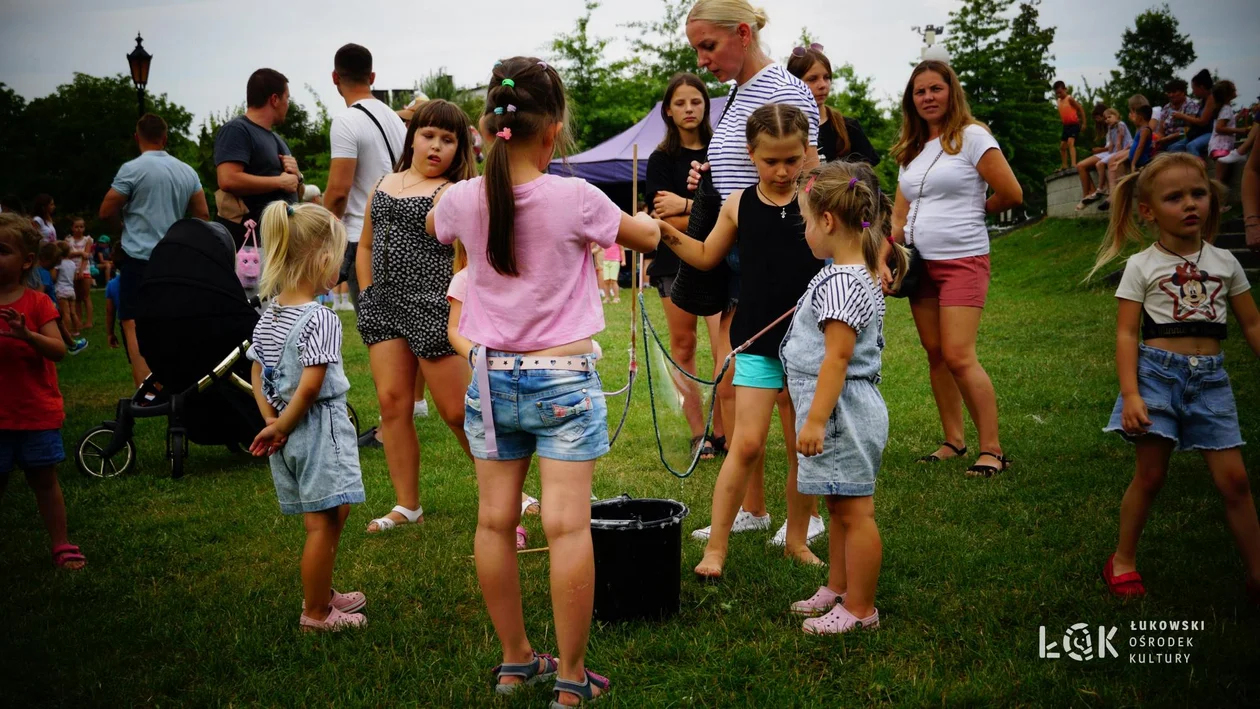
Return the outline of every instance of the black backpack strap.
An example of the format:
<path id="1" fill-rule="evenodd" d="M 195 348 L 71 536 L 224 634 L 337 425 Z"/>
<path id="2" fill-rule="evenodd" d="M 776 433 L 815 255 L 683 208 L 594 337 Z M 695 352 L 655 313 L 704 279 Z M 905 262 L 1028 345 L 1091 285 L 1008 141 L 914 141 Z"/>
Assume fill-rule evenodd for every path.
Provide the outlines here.
<path id="1" fill-rule="evenodd" d="M 397 162 L 391 147 L 387 136 L 382 126 L 378 120 L 369 110 L 359 103 L 355 103 L 352 107 L 361 111 L 375 124 L 383 139 L 390 158 L 391 170 L 396 166 Z"/>

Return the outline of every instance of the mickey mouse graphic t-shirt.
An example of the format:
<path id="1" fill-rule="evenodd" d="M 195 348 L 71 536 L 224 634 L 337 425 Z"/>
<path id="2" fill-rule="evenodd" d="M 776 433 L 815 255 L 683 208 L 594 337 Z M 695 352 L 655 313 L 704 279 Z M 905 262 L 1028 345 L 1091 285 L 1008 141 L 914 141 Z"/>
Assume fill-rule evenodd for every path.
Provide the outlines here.
<path id="1" fill-rule="evenodd" d="M 1119 298 L 1142 303 L 1146 317 L 1156 324 L 1215 323 L 1222 325 L 1226 323 L 1227 302 L 1229 298 L 1249 290 L 1250 286 L 1241 265 L 1233 254 L 1205 242 L 1200 253 L 1183 258 L 1154 245 L 1130 257 L 1115 295 Z"/>

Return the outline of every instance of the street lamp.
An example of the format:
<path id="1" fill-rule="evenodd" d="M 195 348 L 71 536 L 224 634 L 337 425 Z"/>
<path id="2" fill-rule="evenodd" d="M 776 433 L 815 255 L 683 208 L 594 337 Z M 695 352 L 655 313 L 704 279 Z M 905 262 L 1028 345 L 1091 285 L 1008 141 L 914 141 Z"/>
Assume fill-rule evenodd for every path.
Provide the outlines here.
<path id="1" fill-rule="evenodd" d="M 935 44 L 937 36 L 945 33 L 945 26 L 934 26 L 929 24 L 923 27 L 915 26 L 911 29 L 922 36 L 925 45 L 921 48 L 921 61 L 936 60 L 948 64 L 951 58 L 949 53 L 944 46 Z"/>
<path id="2" fill-rule="evenodd" d="M 137 93 L 139 115 L 143 116 L 145 109 L 144 95 L 149 75 L 150 65 L 152 57 L 142 46 L 142 38 L 138 32 L 136 39 L 137 44 L 133 51 L 126 56 L 130 67 L 131 77 L 136 87 Z"/>

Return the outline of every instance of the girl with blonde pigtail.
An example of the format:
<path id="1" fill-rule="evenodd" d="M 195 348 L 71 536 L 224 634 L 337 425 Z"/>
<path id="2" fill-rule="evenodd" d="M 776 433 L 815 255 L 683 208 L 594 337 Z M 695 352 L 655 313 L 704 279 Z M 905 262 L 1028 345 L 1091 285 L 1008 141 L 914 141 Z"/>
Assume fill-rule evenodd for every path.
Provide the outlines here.
<path id="1" fill-rule="evenodd" d="M 1143 596 L 1147 592 L 1136 568 L 1137 547 L 1155 497 L 1164 484 L 1172 451 L 1199 450 L 1224 500 L 1227 524 L 1237 543 L 1247 571 L 1246 586 L 1254 601 L 1260 601 L 1260 527 L 1241 451 L 1243 444 L 1235 399 L 1223 362 L 1221 342 L 1227 335 L 1226 307 L 1232 308 L 1248 345 L 1260 357 L 1260 316 L 1243 269 L 1232 253 L 1211 245 L 1219 226 L 1226 188 L 1208 178 L 1202 162 L 1191 155 L 1166 153 L 1156 157 L 1140 172 L 1118 183 L 1108 232 L 1090 276 L 1117 256 L 1127 244 L 1145 241 L 1138 219 L 1157 235 L 1157 242 L 1128 259 L 1116 295 L 1118 302 L 1116 361 L 1120 392 L 1105 431 L 1118 433 L 1136 446 L 1136 473 L 1121 502 L 1119 540 L 1115 553 L 1106 562 L 1102 575 L 1111 593 L 1121 597 Z"/>
<path id="2" fill-rule="evenodd" d="M 815 257 L 834 261 L 814 276 L 800 299 L 779 351 L 796 418 L 797 484 L 800 494 L 824 496 L 830 514 L 828 582 L 807 599 L 791 604 L 790 611 L 807 617 L 802 630 L 815 634 L 836 634 L 880 625 L 874 596 L 882 560 L 882 543 L 874 518 L 873 488 L 888 435 L 888 412 L 879 389 L 885 301 L 880 281 L 881 254 L 890 233 L 892 202 L 880 191 L 878 179 L 868 165 L 835 161 L 808 172 L 798 199 L 807 243 Z M 892 244 L 893 272 L 904 275 L 908 263 L 905 248 Z"/>
<path id="3" fill-rule="evenodd" d="M 300 563 L 305 600 L 299 626 L 305 631 L 333 631 L 366 625 L 366 617 L 359 612 L 367 603 L 362 592 L 338 593 L 331 585 L 338 544 L 351 504 L 365 502 L 355 431 L 347 414 L 346 395 L 350 387 L 341 360 L 342 327 L 337 315 L 314 299 L 335 285 L 348 238 L 340 221 L 321 206 L 307 203 L 296 207 L 273 201 L 262 213 L 264 256 L 259 296 L 271 299 L 255 328 L 247 357 L 253 361 L 252 378 L 255 400 L 267 424 L 249 447 L 254 456 L 267 455 L 282 513 L 303 515 L 307 537 Z"/>

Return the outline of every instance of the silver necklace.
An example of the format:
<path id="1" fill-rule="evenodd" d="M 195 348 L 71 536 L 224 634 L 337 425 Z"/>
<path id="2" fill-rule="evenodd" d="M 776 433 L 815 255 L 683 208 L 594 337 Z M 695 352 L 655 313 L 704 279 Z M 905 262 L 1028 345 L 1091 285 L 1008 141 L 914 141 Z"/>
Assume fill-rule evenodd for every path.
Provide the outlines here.
<path id="1" fill-rule="evenodd" d="M 797 192 L 795 191 L 787 203 L 781 205 L 775 202 L 764 193 L 760 188 L 759 183 L 756 187 L 757 193 L 773 206 L 777 206 L 781 208 L 781 219 L 786 219 L 787 213 L 786 206 L 797 198 Z"/>

